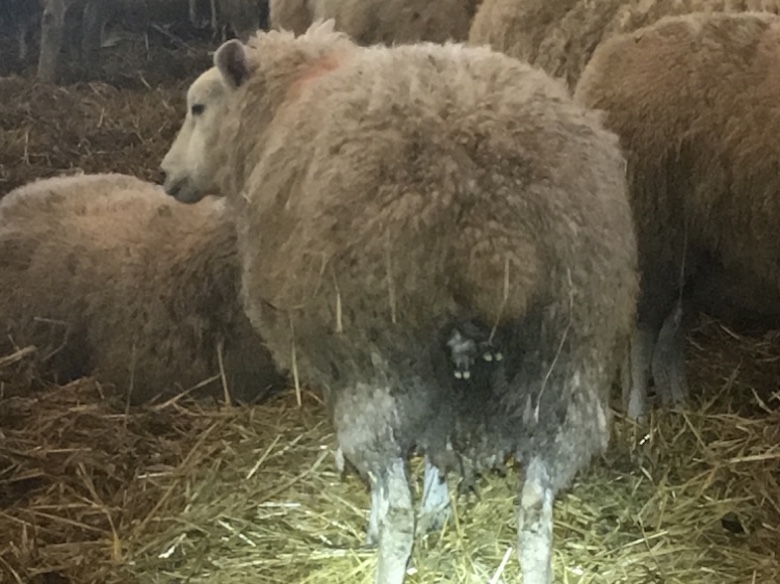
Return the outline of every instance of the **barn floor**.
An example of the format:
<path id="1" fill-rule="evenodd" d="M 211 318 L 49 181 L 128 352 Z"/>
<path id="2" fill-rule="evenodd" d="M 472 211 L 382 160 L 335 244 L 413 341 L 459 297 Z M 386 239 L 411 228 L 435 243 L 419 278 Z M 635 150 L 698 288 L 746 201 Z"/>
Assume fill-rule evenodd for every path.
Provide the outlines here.
<path id="1" fill-rule="evenodd" d="M 362 548 L 368 504 L 366 489 L 351 475 L 338 476 L 333 457 L 334 439 L 317 394 L 304 391 L 301 409 L 292 391 L 267 404 L 243 409 L 185 399 L 130 409 L 89 378 L 63 387 L 44 387 L 26 367 L 27 353 L 0 356 L 0 584 L 152 583 L 372 583 L 373 553 Z M 555 565 L 558 582 L 656 584 L 738 584 L 780 582 L 780 334 L 743 338 L 708 318 L 695 321 L 688 340 L 689 373 L 696 402 L 687 412 L 658 412 L 645 429 L 617 419 L 611 450 L 556 503 Z M 63 172 L 127 172 L 152 180 L 159 179 L 157 167 L 181 121 L 185 85 L 207 65 L 209 42 L 161 37 L 127 41 L 107 56 L 106 82 L 76 83 L 57 88 L 35 84 L 31 72 L 0 80 L 0 194 L 33 179 Z M 459 501 L 455 523 L 417 545 L 410 584 L 446 582 L 518 582 L 513 513 L 517 476 L 512 471 L 507 479 L 487 477 L 477 499 Z"/>

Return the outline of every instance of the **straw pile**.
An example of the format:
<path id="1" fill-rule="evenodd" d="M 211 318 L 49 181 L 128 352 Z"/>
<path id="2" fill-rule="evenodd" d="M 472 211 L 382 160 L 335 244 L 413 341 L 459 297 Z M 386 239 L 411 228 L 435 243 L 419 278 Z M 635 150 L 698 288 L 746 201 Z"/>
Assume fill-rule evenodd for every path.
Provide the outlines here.
<path id="1" fill-rule="evenodd" d="M 0 584 L 358 583 L 371 582 L 375 554 L 363 547 L 369 499 L 365 487 L 352 475 L 338 476 L 333 457 L 334 437 L 316 392 L 304 392 L 303 407 L 298 408 L 292 391 L 262 406 L 237 408 L 185 398 L 134 409 L 104 393 L 94 380 L 83 379 L 63 387 L 44 387 L 27 365 L 33 348 L 22 348 L 14 355 L 0 355 Z M 558 582 L 656 584 L 738 584 L 780 582 L 780 337 L 742 338 L 709 320 L 689 336 L 691 389 L 701 400 L 686 413 L 660 413 L 642 430 L 618 418 L 611 450 L 556 503 L 555 566 Z M 120 90 L 103 82 L 44 88 L 22 77 L 0 81 L 0 195 L 29 180 L 67 170 L 128 172 L 151 180 L 183 116 L 183 88 L 201 69 L 171 58 L 180 74 L 171 73 L 165 88 Z M 514 509 L 518 479 L 513 469 L 508 478 L 486 477 L 478 498 L 459 501 L 456 522 L 417 544 L 410 584 L 516 582 Z M 165 59 L 145 57 L 123 71 L 138 80 L 153 78 L 149 69 Z M 413 465 L 420 479 L 420 460 Z"/>
<path id="2" fill-rule="evenodd" d="M 352 475 L 338 476 L 333 457 L 334 438 L 316 393 L 306 392 L 300 410 L 291 392 L 266 405 L 236 409 L 182 400 L 126 411 L 125 405 L 104 397 L 95 381 L 84 380 L 33 394 L 15 391 L 0 400 L 0 575 L 0 582 L 147 583 L 267 583 L 371 582 L 374 557 L 363 545 L 369 499 L 365 487 Z M 690 344 L 693 391 L 702 398 L 690 411 L 657 413 L 646 429 L 618 419 L 612 449 L 557 503 L 555 568 L 560 582 L 639 583 L 763 583 L 780 582 L 780 398 L 777 388 L 778 343 L 773 338 L 743 339 L 710 322 L 693 334 Z M 410 583 L 517 581 L 519 567 L 515 556 L 514 505 L 518 478 L 513 470 L 507 478 L 486 477 L 477 499 L 459 501 L 456 522 L 417 545 Z M 764 385 L 752 388 L 745 380 L 761 378 Z M 420 478 L 420 460 L 413 464 Z"/>

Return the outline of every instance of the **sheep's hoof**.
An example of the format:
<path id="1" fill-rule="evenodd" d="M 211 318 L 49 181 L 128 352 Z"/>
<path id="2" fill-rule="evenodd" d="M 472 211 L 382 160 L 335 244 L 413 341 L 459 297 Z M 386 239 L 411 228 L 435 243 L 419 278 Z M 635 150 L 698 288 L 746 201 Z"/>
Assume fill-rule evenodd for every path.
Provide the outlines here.
<path id="1" fill-rule="evenodd" d="M 495 362 L 499 362 L 503 360 L 503 354 L 494 346 L 488 342 L 480 343 L 479 349 L 482 355 L 482 359 L 486 362 L 491 363 Z"/>

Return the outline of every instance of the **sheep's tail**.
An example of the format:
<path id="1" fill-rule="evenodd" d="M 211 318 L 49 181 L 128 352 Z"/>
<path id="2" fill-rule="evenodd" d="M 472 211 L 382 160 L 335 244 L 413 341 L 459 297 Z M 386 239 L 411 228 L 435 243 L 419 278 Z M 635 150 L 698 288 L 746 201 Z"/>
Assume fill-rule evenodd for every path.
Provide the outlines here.
<path id="1" fill-rule="evenodd" d="M 535 247 L 526 241 L 512 241 L 506 237 L 481 239 L 472 243 L 467 236 L 461 239 L 459 247 L 466 253 L 455 254 L 451 271 L 455 280 L 454 285 L 459 302 L 464 304 L 477 317 L 494 328 L 505 322 L 521 319 L 526 314 L 540 287 L 540 278 L 544 273 L 540 268 Z"/>

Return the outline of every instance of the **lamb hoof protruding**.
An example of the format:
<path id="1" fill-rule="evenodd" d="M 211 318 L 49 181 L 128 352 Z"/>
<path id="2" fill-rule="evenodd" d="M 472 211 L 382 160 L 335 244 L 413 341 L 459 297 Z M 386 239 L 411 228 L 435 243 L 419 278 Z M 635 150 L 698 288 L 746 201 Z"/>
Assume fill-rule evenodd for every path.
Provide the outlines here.
<path id="1" fill-rule="evenodd" d="M 468 380 L 471 376 L 470 369 L 477 351 L 477 345 L 475 341 L 462 335 L 458 330 L 454 330 L 447 344 L 451 351 L 451 359 L 454 366 L 454 375 L 456 379 Z"/>
<path id="2" fill-rule="evenodd" d="M 482 354 L 482 359 L 486 362 L 491 363 L 495 362 L 499 362 L 503 360 L 503 354 L 495 347 L 491 343 L 487 342 L 482 342 L 484 343 L 480 343 L 479 349 Z"/>

